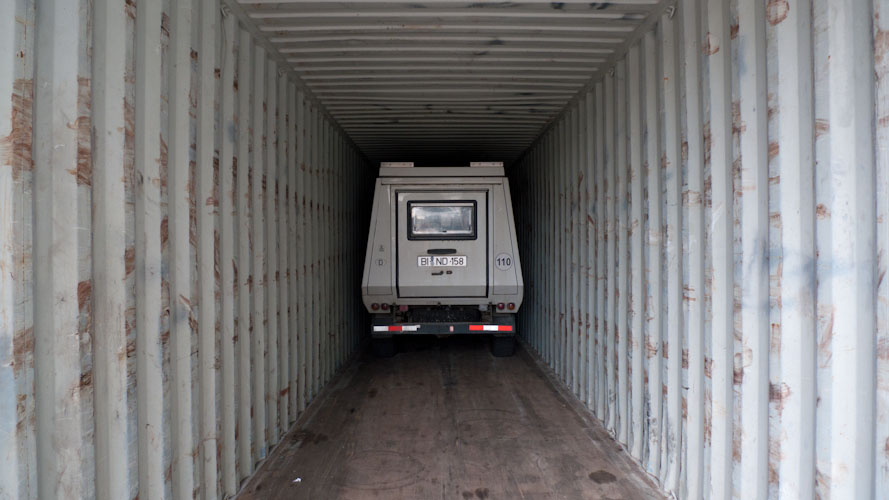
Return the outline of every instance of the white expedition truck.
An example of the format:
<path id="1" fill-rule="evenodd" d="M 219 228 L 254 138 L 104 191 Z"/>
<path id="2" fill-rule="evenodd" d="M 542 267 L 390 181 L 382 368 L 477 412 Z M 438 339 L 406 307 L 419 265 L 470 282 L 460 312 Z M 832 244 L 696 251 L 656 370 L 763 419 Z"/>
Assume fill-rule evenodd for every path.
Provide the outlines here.
<path id="1" fill-rule="evenodd" d="M 501 162 L 477 162 L 468 167 L 414 167 L 412 163 L 383 163 L 376 183 L 362 284 L 363 303 L 372 316 L 372 334 L 375 352 L 381 357 L 395 354 L 394 335 L 425 335 L 482 334 L 491 336 L 494 356 L 509 356 L 514 353 L 515 317 L 523 299 L 523 283 L 508 181 Z"/>

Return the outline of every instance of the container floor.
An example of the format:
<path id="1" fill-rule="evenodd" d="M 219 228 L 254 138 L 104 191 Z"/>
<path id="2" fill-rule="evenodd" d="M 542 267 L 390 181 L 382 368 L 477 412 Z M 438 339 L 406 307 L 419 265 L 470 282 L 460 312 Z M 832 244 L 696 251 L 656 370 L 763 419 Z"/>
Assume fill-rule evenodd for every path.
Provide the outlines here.
<path id="1" fill-rule="evenodd" d="M 400 338 L 399 353 L 391 359 L 376 359 L 369 353 L 363 354 L 323 391 L 242 490 L 239 499 L 345 498 L 428 499 L 569 499 L 592 498 L 629 499 L 662 498 L 651 481 L 593 418 L 542 370 L 531 355 L 519 347 L 514 358 L 493 358 L 484 337 L 419 338 Z"/>

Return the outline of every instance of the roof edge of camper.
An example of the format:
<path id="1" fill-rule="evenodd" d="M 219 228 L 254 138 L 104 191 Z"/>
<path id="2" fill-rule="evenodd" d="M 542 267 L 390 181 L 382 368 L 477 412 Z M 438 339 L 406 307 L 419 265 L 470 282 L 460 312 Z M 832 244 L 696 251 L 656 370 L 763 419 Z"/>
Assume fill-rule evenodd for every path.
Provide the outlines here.
<path id="1" fill-rule="evenodd" d="M 436 167 L 415 167 L 414 162 L 381 162 L 379 176 L 382 177 L 452 177 L 456 176 L 465 177 L 501 177 L 505 175 L 502 161 L 491 161 L 489 162 L 470 162 L 470 166 Z"/>

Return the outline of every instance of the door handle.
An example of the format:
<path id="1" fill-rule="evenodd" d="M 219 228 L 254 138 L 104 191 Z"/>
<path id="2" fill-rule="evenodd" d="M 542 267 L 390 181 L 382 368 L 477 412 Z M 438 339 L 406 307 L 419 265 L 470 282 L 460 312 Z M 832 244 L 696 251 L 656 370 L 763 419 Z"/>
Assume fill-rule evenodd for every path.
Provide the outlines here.
<path id="1" fill-rule="evenodd" d="M 434 276 L 440 276 L 444 274 L 444 271 L 439 271 L 437 272 L 432 272 L 431 275 Z"/>

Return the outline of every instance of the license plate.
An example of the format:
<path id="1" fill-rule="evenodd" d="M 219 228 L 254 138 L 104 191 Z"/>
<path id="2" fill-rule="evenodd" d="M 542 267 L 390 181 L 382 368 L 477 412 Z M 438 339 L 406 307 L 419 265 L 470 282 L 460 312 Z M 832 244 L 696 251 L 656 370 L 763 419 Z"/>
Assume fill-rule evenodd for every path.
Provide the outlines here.
<path id="1" fill-rule="evenodd" d="M 467 266 L 467 256 L 462 256 L 453 255 L 449 256 L 418 256 L 418 267 L 463 267 Z"/>

